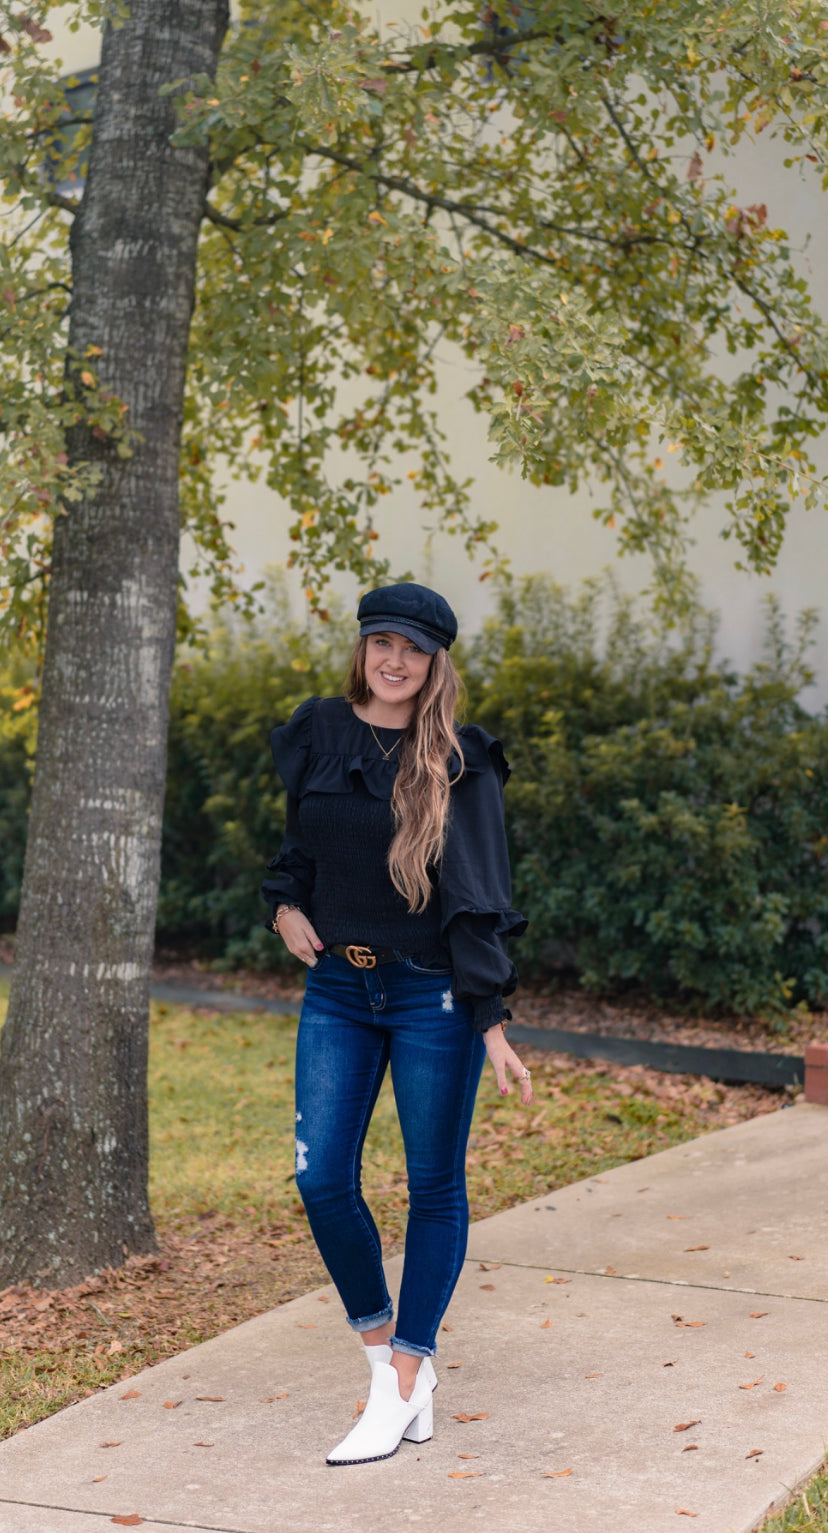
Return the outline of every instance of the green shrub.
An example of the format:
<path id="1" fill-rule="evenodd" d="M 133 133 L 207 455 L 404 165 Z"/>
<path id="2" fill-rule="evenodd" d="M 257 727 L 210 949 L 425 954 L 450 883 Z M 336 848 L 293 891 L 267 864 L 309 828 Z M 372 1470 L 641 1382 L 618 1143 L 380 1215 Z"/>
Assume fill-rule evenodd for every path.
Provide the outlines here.
<path id="1" fill-rule="evenodd" d="M 541 973 L 554 960 L 571 963 L 588 987 L 609 987 L 631 982 L 652 994 L 745 1012 L 780 1010 L 800 998 L 819 1003 L 828 992 L 828 839 L 828 722 L 805 712 L 798 696 L 812 678 L 805 660 L 814 619 L 805 614 L 794 647 L 787 647 L 777 607 L 770 606 L 765 659 L 742 678 L 714 662 L 710 619 L 695 611 L 672 633 L 637 620 L 632 605 L 594 583 L 577 602 L 546 580 L 535 578 L 508 595 L 469 654 L 466 669 L 473 715 L 506 739 L 515 774 L 507 794 L 516 904 L 532 922 L 522 943 L 523 967 Z"/>
<path id="2" fill-rule="evenodd" d="M 0 930 L 12 930 L 15 923 L 19 900 L 26 841 L 28 809 L 36 739 L 37 711 L 35 705 L 35 659 L 26 648 L 7 656 L 0 668 Z"/>
<path id="3" fill-rule="evenodd" d="M 352 640 L 352 625 L 336 621 L 306 631 L 291 621 L 286 599 L 278 584 L 271 583 L 269 616 L 257 623 L 213 627 L 204 650 L 186 652 L 178 658 L 172 687 L 167 787 L 162 844 L 162 874 L 157 927 L 159 945 L 173 948 L 190 947 L 228 963 L 267 967 L 293 962 L 263 926 L 266 911 L 257 894 L 267 860 L 278 850 L 284 827 L 284 791 L 274 769 L 269 744 L 270 729 L 287 720 L 301 701 L 312 693 L 329 694 L 341 690 Z"/>

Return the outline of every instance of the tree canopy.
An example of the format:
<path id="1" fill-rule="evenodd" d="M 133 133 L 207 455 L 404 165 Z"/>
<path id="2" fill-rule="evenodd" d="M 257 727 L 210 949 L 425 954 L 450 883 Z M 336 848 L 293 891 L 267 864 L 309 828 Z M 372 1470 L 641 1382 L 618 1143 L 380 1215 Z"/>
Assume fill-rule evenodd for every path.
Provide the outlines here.
<path id="1" fill-rule="evenodd" d="M 726 535 L 737 539 L 743 564 L 761 573 L 773 568 L 792 504 L 816 505 L 826 492 L 809 455 L 828 408 L 828 341 L 786 234 L 765 204 L 739 206 L 732 159 L 747 136 L 781 140 L 791 172 L 828 185 L 828 20 L 814 0 L 618 1 L 609 12 L 595 0 L 440 0 L 413 23 L 378 29 L 345 4 L 262 0 L 244 5 L 223 49 L 217 81 L 195 78 L 173 84 L 181 145 L 208 142 L 213 172 L 200 243 L 197 303 L 192 327 L 182 466 L 183 511 L 219 597 L 239 597 L 215 484 L 218 463 L 266 482 L 294 507 L 291 555 L 313 604 L 323 611 L 331 568 L 351 568 L 364 580 L 385 574 L 374 510 L 405 473 L 413 480 L 425 513 L 473 544 L 486 544 L 493 528 L 475 518 L 468 485 L 455 479 L 435 400 L 437 355 L 450 342 L 475 363 L 471 401 L 489 416 L 493 456 L 541 484 L 574 488 L 586 474 L 603 483 L 600 515 L 616 528 L 622 546 L 651 552 L 664 590 L 677 590 L 688 519 L 700 496 L 727 491 Z M 51 6 L 44 0 L 23 12 L 0 4 L 0 50 L 10 104 L 0 134 L 8 238 L 0 252 L 0 495 L 4 612 L 16 626 L 36 623 L 48 568 L 49 521 L 95 477 L 95 464 L 68 462 L 64 432 L 79 416 L 130 453 L 129 413 L 99 385 L 95 347 L 66 363 L 73 195 L 56 190 L 55 164 L 81 180 L 89 113 L 74 116 L 57 68 L 44 60 Z M 75 21 L 119 24 L 128 3 L 79 4 Z"/>

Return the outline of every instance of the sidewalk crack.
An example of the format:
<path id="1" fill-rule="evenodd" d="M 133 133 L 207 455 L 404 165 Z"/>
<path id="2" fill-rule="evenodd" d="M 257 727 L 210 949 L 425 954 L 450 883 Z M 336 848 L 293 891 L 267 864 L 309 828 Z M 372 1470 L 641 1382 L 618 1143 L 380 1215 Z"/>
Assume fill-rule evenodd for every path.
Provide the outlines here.
<path id="1" fill-rule="evenodd" d="M 525 1270 L 550 1271 L 603 1279 L 612 1282 L 627 1282 L 650 1283 L 693 1290 L 702 1290 L 788 1300 L 799 1302 L 823 1304 L 828 1303 L 828 1297 L 786 1293 L 770 1290 L 741 1287 L 677 1278 L 662 1278 L 637 1274 L 609 1273 L 594 1269 L 572 1268 L 552 1263 L 542 1265 L 532 1262 L 519 1262 L 477 1255 L 473 1258 L 466 1258 L 467 1264 L 475 1266 L 481 1262 L 492 1263 L 498 1262 L 501 1267 Z"/>

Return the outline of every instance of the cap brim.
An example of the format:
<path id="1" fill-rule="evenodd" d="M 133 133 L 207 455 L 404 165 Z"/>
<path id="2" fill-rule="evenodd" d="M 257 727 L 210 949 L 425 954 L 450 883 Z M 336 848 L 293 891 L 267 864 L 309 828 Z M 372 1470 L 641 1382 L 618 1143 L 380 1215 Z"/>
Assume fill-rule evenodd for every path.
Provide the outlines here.
<path id="1" fill-rule="evenodd" d="M 360 627 L 360 637 L 378 633 L 396 633 L 413 641 L 424 652 L 431 655 L 444 646 L 437 639 L 418 628 L 414 624 L 390 618 L 374 618 L 361 622 Z"/>

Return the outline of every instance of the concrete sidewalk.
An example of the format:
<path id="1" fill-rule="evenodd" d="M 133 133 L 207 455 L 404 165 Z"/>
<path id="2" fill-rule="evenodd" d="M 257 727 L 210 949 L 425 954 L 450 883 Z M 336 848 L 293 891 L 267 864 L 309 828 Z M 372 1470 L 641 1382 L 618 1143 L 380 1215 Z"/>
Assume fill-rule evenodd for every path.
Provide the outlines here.
<path id="1" fill-rule="evenodd" d="M 461 1533 L 478 1528 L 516 1533 L 664 1533 L 691 1525 L 701 1533 L 745 1533 L 822 1461 L 828 1434 L 828 1110 L 803 1104 L 711 1135 L 552 1194 L 474 1226 L 466 1267 L 440 1337 L 434 1439 L 379 1464 L 331 1469 L 323 1462 L 367 1392 L 367 1369 L 330 1288 L 305 1296 L 48 1419 L 0 1446 L 0 1530 L 4 1533 L 111 1533 L 113 1521 L 176 1533 L 389 1533 L 416 1524 Z"/>

